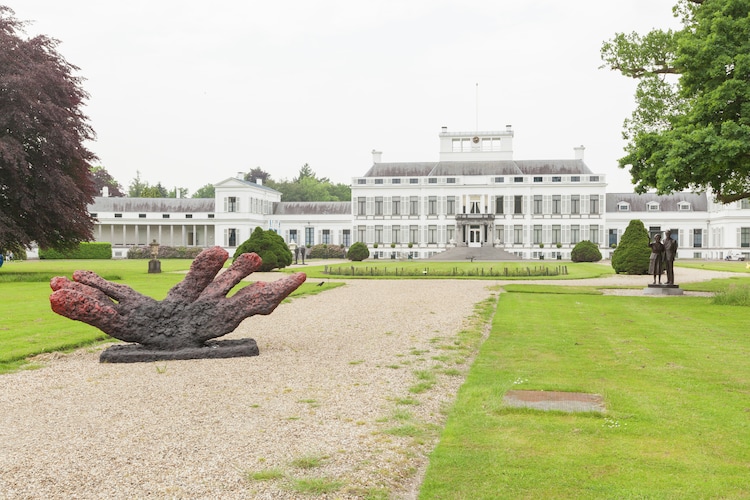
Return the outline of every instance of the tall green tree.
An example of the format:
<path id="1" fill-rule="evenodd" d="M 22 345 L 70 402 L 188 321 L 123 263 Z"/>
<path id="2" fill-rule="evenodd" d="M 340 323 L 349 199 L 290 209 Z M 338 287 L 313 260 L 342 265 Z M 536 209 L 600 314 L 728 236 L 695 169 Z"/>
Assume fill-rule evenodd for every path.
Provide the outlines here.
<path id="1" fill-rule="evenodd" d="M 673 10 L 675 16 L 681 19 L 682 28 L 678 30 L 654 30 L 645 35 L 619 33 L 602 45 L 601 54 L 604 66 L 638 80 L 635 110 L 630 118 L 625 120 L 623 136 L 627 140 L 626 155 L 618 161 L 621 168 L 629 167 L 636 191 L 641 193 L 654 188 L 661 194 L 688 189 L 710 189 L 718 201 L 729 202 L 750 197 L 750 2 L 746 0 L 679 0 Z"/>
<path id="2" fill-rule="evenodd" d="M 136 177 L 131 182 L 128 189 L 128 196 L 136 198 L 176 198 L 178 191 L 181 198 L 187 197 L 189 191 L 185 188 L 178 188 L 176 187 L 171 190 L 169 190 L 159 182 L 155 185 L 151 185 L 146 181 L 142 180 L 139 171 L 136 171 Z"/>
<path id="3" fill-rule="evenodd" d="M 620 242 L 612 255 L 611 262 L 612 267 L 617 273 L 621 273 L 637 275 L 642 274 L 647 274 L 649 266 L 649 262 L 651 251 L 649 244 L 649 235 L 642 221 L 635 219 L 631 220 L 621 238 Z"/>
<path id="4" fill-rule="evenodd" d="M 291 181 L 283 180 L 279 182 L 274 181 L 269 177 L 266 182 L 266 185 L 278 191 L 282 194 L 282 201 L 287 201 L 291 202 L 300 201 L 351 201 L 351 190 L 349 186 L 345 184 L 334 184 L 326 177 L 318 177 L 311 167 L 305 163 L 300 169 L 297 176 Z"/>
<path id="5" fill-rule="evenodd" d="M 213 184 L 206 184 L 198 189 L 192 196 L 192 198 L 215 198 L 215 188 Z"/>
<path id="6" fill-rule="evenodd" d="M 0 250 L 28 247 L 35 241 L 43 248 L 66 249 L 93 238 L 94 221 L 86 209 L 97 193 L 90 169 L 95 155 L 85 147 L 85 142 L 94 138 L 95 134 L 82 110 L 87 94 L 82 87 L 82 78 L 75 75 L 79 68 L 71 64 L 57 51 L 58 41 L 43 35 L 27 38 L 23 36 L 24 23 L 16 19 L 11 9 L 0 5 Z"/>

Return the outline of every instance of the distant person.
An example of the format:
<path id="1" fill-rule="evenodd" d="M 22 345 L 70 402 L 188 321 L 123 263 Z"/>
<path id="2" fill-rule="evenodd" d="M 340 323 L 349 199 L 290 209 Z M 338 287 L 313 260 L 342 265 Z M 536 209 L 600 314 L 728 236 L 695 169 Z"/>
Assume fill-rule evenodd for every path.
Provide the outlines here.
<path id="1" fill-rule="evenodd" d="M 674 285 L 674 267 L 673 267 L 676 256 L 678 246 L 677 241 L 671 238 L 671 230 L 667 230 L 665 234 L 665 239 L 663 243 L 664 249 L 664 263 L 667 274 L 667 284 Z"/>
<path id="2" fill-rule="evenodd" d="M 664 246 L 661 241 L 661 234 L 656 234 L 653 241 L 649 245 L 651 249 L 651 252 L 649 264 L 649 274 L 653 274 L 653 284 L 657 284 L 657 278 L 660 285 L 661 283 L 661 275 L 663 271 L 664 253 Z"/>

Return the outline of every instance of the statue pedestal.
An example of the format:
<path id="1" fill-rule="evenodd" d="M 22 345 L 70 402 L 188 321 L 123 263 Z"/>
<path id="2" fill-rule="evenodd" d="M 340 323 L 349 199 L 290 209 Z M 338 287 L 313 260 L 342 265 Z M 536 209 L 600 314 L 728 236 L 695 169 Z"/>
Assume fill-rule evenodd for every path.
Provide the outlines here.
<path id="1" fill-rule="evenodd" d="M 670 296 L 683 295 L 683 290 L 680 289 L 678 285 L 658 284 L 649 284 L 644 290 L 644 295 L 655 295 Z"/>
<path id="2" fill-rule="evenodd" d="M 151 259 L 148 264 L 148 273 L 161 273 L 160 261 L 155 259 Z"/>
<path id="3" fill-rule="evenodd" d="M 151 348 L 138 344 L 116 344 L 109 347 L 100 353 L 100 363 L 129 363 L 174 360 L 207 359 L 213 359 L 258 356 L 259 352 L 256 341 L 250 337 L 245 339 L 215 340 L 207 341 L 204 346 L 196 347 L 186 347 L 174 349 L 159 349 Z"/>

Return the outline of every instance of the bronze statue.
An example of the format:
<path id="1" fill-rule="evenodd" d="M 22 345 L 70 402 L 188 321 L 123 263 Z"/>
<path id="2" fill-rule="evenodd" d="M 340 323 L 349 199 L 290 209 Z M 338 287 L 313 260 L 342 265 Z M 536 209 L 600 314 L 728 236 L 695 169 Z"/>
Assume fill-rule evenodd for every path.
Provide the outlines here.
<path id="1" fill-rule="evenodd" d="M 663 244 L 664 248 L 664 263 L 667 275 L 667 285 L 674 285 L 674 259 L 675 261 L 678 246 L 677 241 L 671 238 L 671 230 L 666 230 L 665 237 Z"/>
<path id="2" fill-rule="evenodd" d="M 661 234 L 656 234 L 653 241 L 649 244 L 651 252 L 649 264 L 649 274 L 652 274 L 654 279 L 653 284 L 656 284 L 658 278 L 658 283 L 661 284 L 661 275 L 663 271 L 664 246 L 661 242 Z"/>

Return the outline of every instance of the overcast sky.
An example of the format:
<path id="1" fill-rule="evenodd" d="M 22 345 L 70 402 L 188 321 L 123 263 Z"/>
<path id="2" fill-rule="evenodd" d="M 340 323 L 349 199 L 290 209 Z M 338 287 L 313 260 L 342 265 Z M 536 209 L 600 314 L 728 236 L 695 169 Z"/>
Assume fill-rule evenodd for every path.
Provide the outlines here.
<path id="1" fill-rule="evenodd" d="M 670 9 L 676 0 L 633 0 L 614 2 L 599 0 L 501 0 L 255 1 L 131 0 L 127 2 L 106 2 L 99 0 L 0 0 L 14 10 L 18 19 L 32 21 L 26 34 L 43 33 L 61 41 L 58 51 L 79 69 L 90 98 L 85 109 L 98 138 L 90 147 L 101 163 L 125 189 L 140 170 L 141 180 L 194 190 L 260 166 L 277 180 L 293 178 L 305 162 L 319 175 L 344 184 L 371 168 L 373 148 L 383 152 L 383 161 L 438 161 L 440 127 L 453 131 L 500 130 L 513 125 L 515 160 L 572 159 L 574 146 L 585 145 L 585 162 L 595 172 L 607 175 L 611 191 L 632 191 L 629 174 L 617 168 L 617 159 L 623 155 L 622 122 L 633 111 L 635 82 L 600 67 L 600 45 L 616 33 L 677 26 Z"/>

